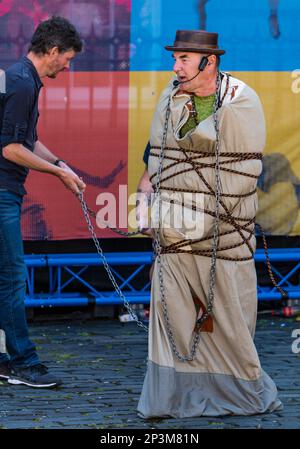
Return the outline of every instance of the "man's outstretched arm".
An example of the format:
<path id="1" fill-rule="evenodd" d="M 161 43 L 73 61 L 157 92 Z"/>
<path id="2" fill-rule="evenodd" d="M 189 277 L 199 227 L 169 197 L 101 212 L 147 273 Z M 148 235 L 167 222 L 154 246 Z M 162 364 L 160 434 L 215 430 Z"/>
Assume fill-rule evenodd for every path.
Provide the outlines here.
<path id="1" fill-rule="evenodd" d="M 58 177 L 63 182 L 66 187 L 76 194 L 78 194 L 85 189 L 85 185 L 81 179 L 72 171 L 55 165 L 48 160 L 43 158 L 27 149 L 21 143 L 11 143 L 3 148 L 2 153 L 4 158 L 16 164 L 38 171 L 54 175 Z M 48 151 L 48 157 L 53 156 L 51 152 Z"/>

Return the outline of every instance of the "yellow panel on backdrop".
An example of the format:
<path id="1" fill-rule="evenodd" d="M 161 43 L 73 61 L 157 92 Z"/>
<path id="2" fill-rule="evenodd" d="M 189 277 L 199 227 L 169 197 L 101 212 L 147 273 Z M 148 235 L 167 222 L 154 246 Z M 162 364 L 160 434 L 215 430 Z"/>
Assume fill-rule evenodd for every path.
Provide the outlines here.
<path id="1" fill-rule="evenodd" d="M 256 90 L 263 104 L 266 119 L 267 131 L 267 140 L 264 155 L 264 176 L 260 181 L 261 187 L 258 191 L 259 201 L 259 210 L 257 216 L 257 222 L 261 224 L 266 232 L 275 235 L 300 235 L 300 218 L 297 194 L 300 184 L 300 160 L 299 156 L 300 144 L 300 94 L 293 89 L 295 82 L 291 72 L 234 72 L 235 76 L 243 80 Z"/>
<path id="2" fill-rule="evenodd" d="M 300 94 L 293 93 L 292 89 L 293 79 L 290 72 L 232 72 L 232 75 L 244 81 L 256 91 L 262 102 L 266 118 L 267 132 L 267 143 L 264 153 L 279 152 L 286 154 L 289 159 L 295 166 L 296 171 L 300 174 L 300 161 L 298 152 L 300 140 L 299 138 L 300 108 Z"/>
<path id="3" fill-rule="evenodd" d="M 296 189 L 300 181 L 300 160 L 299 156 L 300 132 L 299 128 L 300 118 L 300 94 L 294 93 L 291 87 L 295 81 L 290 72 L 232 72 L 232 75 L 244 81 L 256 91 L 262 102 L 266 118 L 267 132 L 267 140 L 264 155 L 265 174 L 263 188 L 259 190 L 260 206 L 257 221 L 262 224 L 266 231 L 275 235 L 284 234 L 300 234 L 300 219 Z M 144 169 L 142 158 L 145 147 L 149 137 L 150 126 L 154 110 L 160 94 L 172 75 L 172 72 L 130 72 L 130 79 L 129 144 L 128 164 L 128 173 L 129 193 L 134 192 L 140 177 Z"/>

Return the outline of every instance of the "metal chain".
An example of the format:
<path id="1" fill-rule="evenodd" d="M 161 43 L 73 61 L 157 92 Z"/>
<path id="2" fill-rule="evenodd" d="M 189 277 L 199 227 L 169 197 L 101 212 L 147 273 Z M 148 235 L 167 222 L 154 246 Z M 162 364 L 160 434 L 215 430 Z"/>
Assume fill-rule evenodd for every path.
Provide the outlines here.
<path id="1" fill-rule="evenodd" d="M 219 93 L 221 86 L 220 74 L 218 71 L 217 78 L 217 85 L 216 96 L 213 113 L 214 125 L 216 133 L 215 154 L 215 208 L 214 227 L 212 248 L 212 252 L 210 272 L 210 280 L 208 296 L 208 303 L 206 311 L 197 322 L 197 326 L 201 327 L 212 312 L 213 308 L 214 297 L 216 277 L 216 269 L 217 253 L 219 241 L 219 211 L 221 191 L 220 166 L 220 155 L 219 132 L 219 122 L 217 114 L 219 98 Z"/>
<path id="2" fill-rule="evenodd" d="M 123 231 L 119 228 L 114 227 L 107 225 L 106 224 L 105 228 L 110 230 L 119 235 L 125 236 L 128 237 L 135 236 L 141 234 L 145 231 L 149 229 L 147 228 L 141 228 L 136 231 L 133 231 L 129 232 Z M 93 217 L 96 218 L 96 214 L 93 210 L 88 207 L 86 203 L 85 204 L 87 212 Z"/>
<path id="3" fill-rule="evenodd" d="M 120 289 L 110 268 L 107 261 L 95 232 L 94 228 L 91 222 L 89 214 L 90 212 L 84 199 L 82 191 L 78 196 L 82 207 L 83 213 L 96 248 L 97 252 L 101 259 L 104 267 L 107 273 L 109 278 L 120 298 L 122 299 L 123 303 L 130 315 L 137 324 L 147 332 L 148 332 L 148 328 L 141 322 L 129 303 Z"/>
<path id="4" fill-rule="evenodd" d="M 159 159 L 154 199 L 158 213 L 157 227 L 155 230 L 154 246 L 158 268 L 160 294 L 164 318 L 166 325 L 167 332 L 172 351 L 179 360 L 184 362 L 193 360 L 194 354 L 200 338 L 200 334 L 196 334 L 193 340 L 191 356 L 182 356 L 177 349 L 173 332 L 171 326 L 166 302 L 165 289 L 163 278 L 161 254 L 160 232 L 161 226 L 161 205 L 160 182 L 165 149 L 167 137 L 169 117 L 170 117 L 170 109 L 171 95 L 170 95 L 167 106 L 166 115 L 161 148 Z"/>
<path id="5" fill-rule="evenodd" d="M 177 348 L 173 332 L 171 325 L 166 302 L 166 298 L 162 267 L 160 235 L 161 223 L 161 201 L 160 188 L 161 176 L 165 151 L 170 113 L 171 94 L 168 101 L 162 141 L 158 164 L 158 168 L 156 181 L 155 200 L 158 201 L 158 226 L 155 231 L 155 238 L 154 245 L 158 269 L 160 293 L 164 318 L 166 325 L 167 333 L 172 350 L 175 356 L 182 362 L 186 362 L 194 360 L 197 347 L 201 338 L 200 331 L 205 321 L 211 313 L 213 308 L 217 252 L 219 237 L 219 208 L 221 184 L 220 183 L 219 138 L 219 124 L 217 114 L 221 84 L 220 73 L 217 73 L 215 99 L 213 115 L 216 134 L 216 141 L 215 152 L 216 156 L 215 181 L 215 188 L 216 210 L 214 224 L 214 231 L 212 249 L 212 260 L 210 272 L 210 283 L 208 297 L 208 303 L 207 312 L 196 322 L 197 330 L 194 334 L 189 355 L 184 355 L 180 354 Z"/>
<path id="6" fill-rule="evenodd" d="M 273 284 L 281 294 L 282 295 L 282 299 L 283 301 L 287 299 L 288 299 L 288 292 L 287 292 L 281 288 L 276 281 L 273 273 L 272 266 L 270 260 L 268 249 L 265 232 L 264 231 L 262 227 L 259 223 L 256 223 L 256 225 L 260 231 L 262 237 L 266 261 L 267 268 L 270 279 Z"/>

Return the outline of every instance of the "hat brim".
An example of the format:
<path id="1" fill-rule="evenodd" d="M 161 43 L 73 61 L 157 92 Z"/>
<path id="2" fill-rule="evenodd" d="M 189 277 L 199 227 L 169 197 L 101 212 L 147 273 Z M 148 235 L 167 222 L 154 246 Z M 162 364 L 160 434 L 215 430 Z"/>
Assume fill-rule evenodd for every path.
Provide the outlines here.
<path id="1" fill-rule="evenodd" d="M 198 53 L 206 53 L 210 54 L 221 55 L 225 54 L 225 50 L 220 49 L 204 48 L 197 48 L 185 47 L 165 46 L 165 49 L 168 51 L 182 51 Z"/>

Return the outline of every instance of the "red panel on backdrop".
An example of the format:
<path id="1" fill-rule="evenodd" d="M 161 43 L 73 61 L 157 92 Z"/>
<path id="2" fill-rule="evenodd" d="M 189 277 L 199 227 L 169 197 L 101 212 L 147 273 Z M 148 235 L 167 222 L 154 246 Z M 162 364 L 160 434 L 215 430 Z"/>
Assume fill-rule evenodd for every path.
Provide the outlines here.
<path id="1" fill-rule="evenodd" d="M 54 154 L 67 161 L 78 174 L 82 176 L 87 185 L 85 197 L 90 207 L 97 211 L 96 198 L 99 193 L 106 192 L 114 193 L 118 201 L 119 185 L 127 185 L 128 123 L 128 106 L 129 76 L 128 72 L 64 72 L 55 80 L 46 80 L 40 96 L 39 140 L 47 146 Z M 73 194 L 55 177 L 31 171 L 26 182 L 27 194 L 24 199 L 22 227 L 23 225 L 23 238 L 28 240 L 90 238 L 84 219 L 79 202 Z M 98 237 L 117 237 L 113 232 L 96 228 Z"/>

